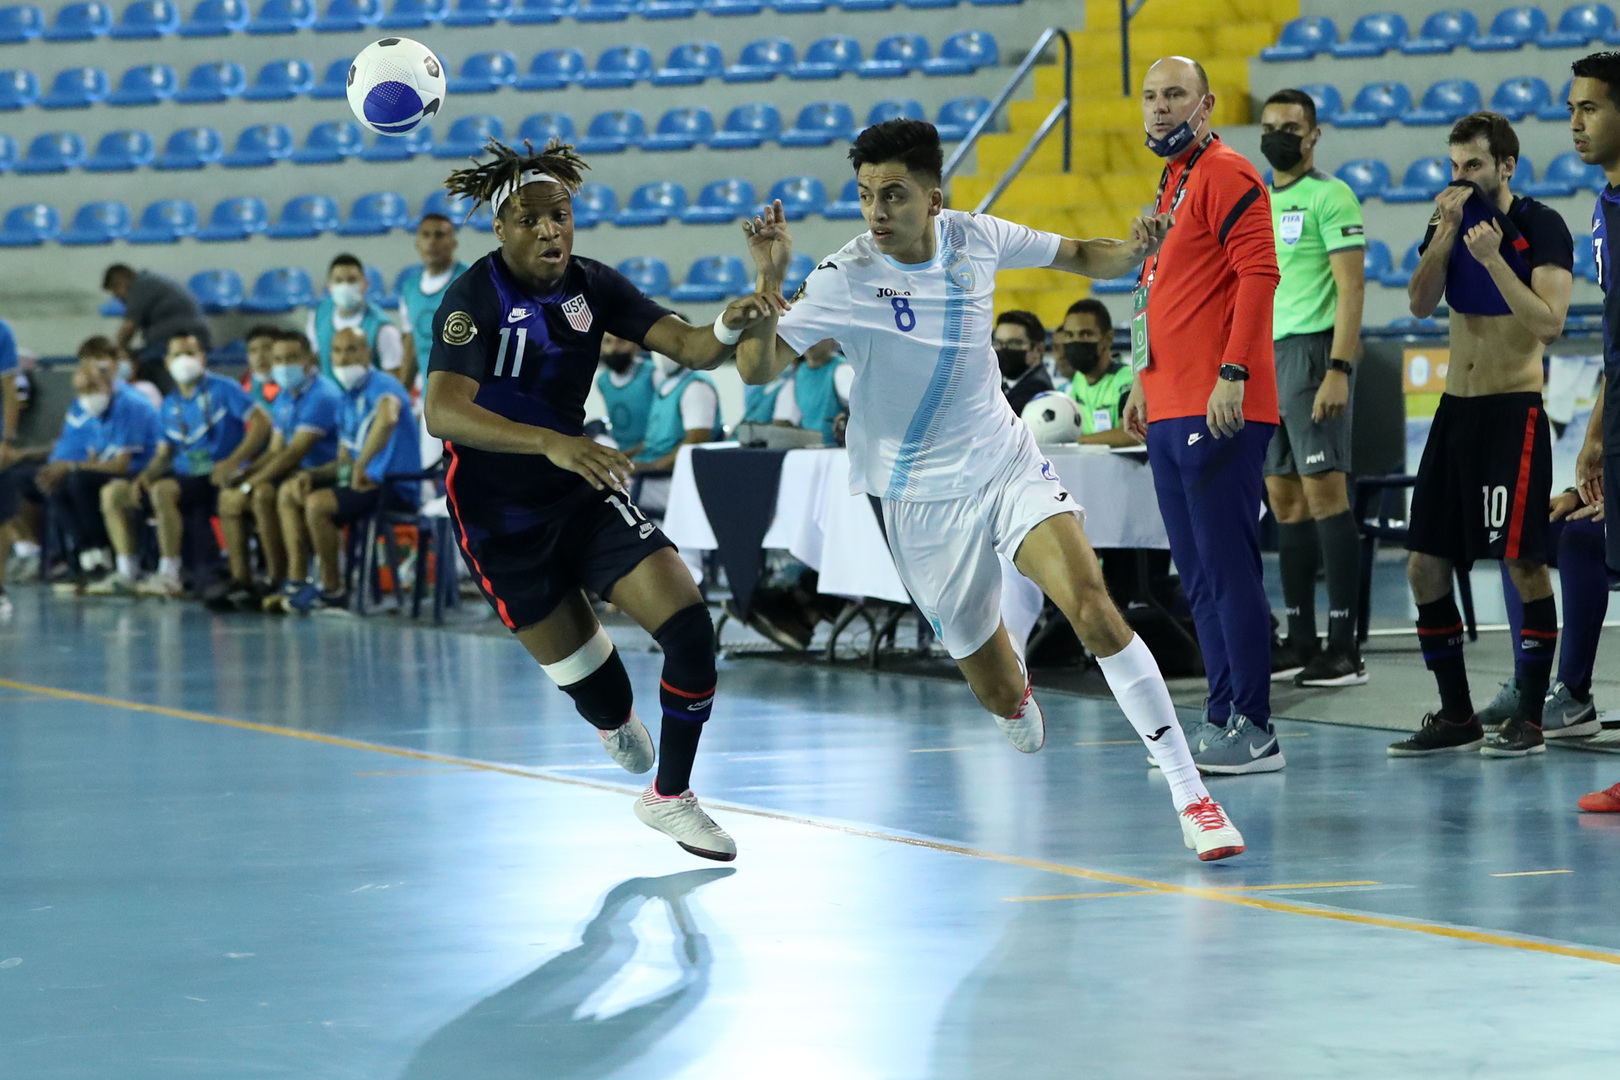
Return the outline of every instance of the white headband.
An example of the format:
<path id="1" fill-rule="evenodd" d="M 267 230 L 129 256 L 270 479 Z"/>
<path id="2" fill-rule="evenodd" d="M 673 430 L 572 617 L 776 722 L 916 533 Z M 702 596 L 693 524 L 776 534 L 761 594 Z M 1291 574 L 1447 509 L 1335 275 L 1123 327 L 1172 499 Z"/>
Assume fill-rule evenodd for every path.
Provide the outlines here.
<path id="1" fill-rule="evenodd" d="M 515 179 L 504 184 L 496 191 L 492 203 L 495 212 L 499 213 L 506 200 L 517 193 L 522 187 L 534 182 L 547 182 L 555 184 L 561 184 L 557 179 L 540 170 L 532 169 L 523 172 Z"/>

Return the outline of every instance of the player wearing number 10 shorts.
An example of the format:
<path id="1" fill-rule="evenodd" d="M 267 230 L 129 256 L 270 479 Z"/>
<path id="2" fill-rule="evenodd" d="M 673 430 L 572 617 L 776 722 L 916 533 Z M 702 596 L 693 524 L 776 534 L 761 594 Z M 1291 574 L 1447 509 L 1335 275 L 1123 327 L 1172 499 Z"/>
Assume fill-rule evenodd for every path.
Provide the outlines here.
<path id="1" fill-rule="evenodd" d="M 1005 400 L 991 343 L 995 273 L 1002 269 L 1046 267 L 1097 278 L 1124 275 L 1157 249 L 1171 223 L 1169 215 L 1134 220 L 1128 240 L 1072 240 L 992 217 L 942 209 L 942 147 L 932 124 L 895 119 L 863 130 L 850 153 L 868 231 L 819 263 L 784 315 L 769 314 L 743 331 L 737 354 L 739 371 L 748 384 L 767 384 L 797 356 L 823 340 L 836 339 L 855 371 L 847 430 L 851 489 L 880 499 L 886 534 L 899 576 L 981 701 L 1017 749 L 1032 754 L 1043 747 L 1047 730 L 1023 665 L 999 617 L 1000 553 L 1051 597 L 1098 659 L 1117 701 L 1166 774 L 1186 842 L 1205 861 L 1241 853 L 1243 838 L 1203 787 L 1154 657 L 1123 621 L 1107 592 L 1078 507 Z M 778 296 L 791 253 L 791 240 L 779 202 L 743 225 L 760 277 L 758 293 Z"/>

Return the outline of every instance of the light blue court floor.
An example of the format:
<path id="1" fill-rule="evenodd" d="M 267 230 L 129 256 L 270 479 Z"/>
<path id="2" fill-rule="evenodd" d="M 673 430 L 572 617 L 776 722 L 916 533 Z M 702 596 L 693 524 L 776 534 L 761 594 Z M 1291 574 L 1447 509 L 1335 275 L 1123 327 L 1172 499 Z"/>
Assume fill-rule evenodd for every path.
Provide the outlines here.
<path id="1" fill-rule="evenodd" d="M 694 784 L 741 846 L 738 861 L 725 867 L 691 858 L 631 816 L 636 781 L 607 762 L 594 735 L 511 640 L 410 628 L 390 619 L 277 621 L 210 616 L 190 605 L 66 603 L 20 588 L 16 620 L 0 626 L 0 1077 L 22 1080 L 691 1078 L 695 1080 L 921 1080 L 925 1078 L 1585 1078 L 1613 1074 L 1620 1057 L 1620 821 L 1576 814 L 1576 796 L 1620 779 L 1620 758 L 1555 750 L 1533 761 L 1391 761 L 1387 731 L 1282 723 L 1287 771 L 1214 783 L 1251 847 L 1231 863 L 1204 867 L 1182 845 L 1165 786 L 1112 703 L 1049 695 L 1050 744 L 1033 758 L 1015 753 L 958 683 L 748 661 L 727 663 Z M 658 657 L 637 651 L 625 656 L 648 713 Z"/>

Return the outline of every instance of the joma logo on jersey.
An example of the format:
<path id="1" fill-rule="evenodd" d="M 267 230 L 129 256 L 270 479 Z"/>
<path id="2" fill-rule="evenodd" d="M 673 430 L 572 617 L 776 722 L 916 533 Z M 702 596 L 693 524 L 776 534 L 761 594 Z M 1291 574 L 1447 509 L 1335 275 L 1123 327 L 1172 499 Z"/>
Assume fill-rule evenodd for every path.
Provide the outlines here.
<path id="1" fill-rule="evenodd" d="M 876 298 L 888 298 L 904 296 L 908 297 L 912 295 L 911 290 L 901 290 L 890 288 L 879 288 L 876 293 Z"/>
<path id="2" fill-rule="evenodd" d="M 581 333 L 589 332 L 594 318 L 585 297 L 581 294 L 567 301 L 561 305 L 561 310 L 572 328 Z"/>

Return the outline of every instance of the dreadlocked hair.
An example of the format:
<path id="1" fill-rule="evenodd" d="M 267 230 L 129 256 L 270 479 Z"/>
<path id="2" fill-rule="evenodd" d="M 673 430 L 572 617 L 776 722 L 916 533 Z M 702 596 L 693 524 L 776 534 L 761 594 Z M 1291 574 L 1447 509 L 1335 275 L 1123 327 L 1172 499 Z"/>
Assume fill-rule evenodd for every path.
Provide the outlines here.
<path id="1" fill-rule="evenodd" d="M 583 183 L 582 171 L 590 167 L 571 145 L 556 138 L 549 140 L 541 152 L 536 153 L 530 141 L 524 140 L 523 153 L 490 138 L 485 145 L 484 152 L 493 155 L 493 160 L 452 172 L 445 182 L 445 187 L 450 193 L 474 200 L 467 216 L 480 204 L 491 202 L 499 189 L 528 171 L 537 170 L 545 173 L 562 184 L 570 194 L 578 193 Z"/>

